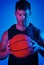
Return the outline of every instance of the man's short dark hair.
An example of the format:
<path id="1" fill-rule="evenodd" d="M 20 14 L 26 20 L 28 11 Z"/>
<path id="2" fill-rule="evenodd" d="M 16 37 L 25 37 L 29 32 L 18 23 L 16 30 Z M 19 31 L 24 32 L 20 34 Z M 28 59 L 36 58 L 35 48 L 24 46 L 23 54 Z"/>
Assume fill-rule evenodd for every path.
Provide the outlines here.
<path id="1" fill-rule="evenodd" d="M 22 0 L 21 1 L 17 1 L 16 3 L 15 10 L 19 9 L 20 10 L 24 10 L 28 9 L 31 10 L 31 6 L 29 2 L 24 0 L 25 1 Z"/>

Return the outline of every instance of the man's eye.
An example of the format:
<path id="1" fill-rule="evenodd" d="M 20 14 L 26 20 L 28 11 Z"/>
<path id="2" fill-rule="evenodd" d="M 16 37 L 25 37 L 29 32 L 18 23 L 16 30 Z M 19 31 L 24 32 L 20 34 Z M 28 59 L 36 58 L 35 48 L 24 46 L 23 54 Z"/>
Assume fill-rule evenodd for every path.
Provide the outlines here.
<path id="1" fill-rule="evenodd" d="M 18 15 L 21 16 L 21 14 Z"/>
<path id="2" fill-rule="evenodd" d="M 23 15 L 26 16 L 26 14 Z"/>

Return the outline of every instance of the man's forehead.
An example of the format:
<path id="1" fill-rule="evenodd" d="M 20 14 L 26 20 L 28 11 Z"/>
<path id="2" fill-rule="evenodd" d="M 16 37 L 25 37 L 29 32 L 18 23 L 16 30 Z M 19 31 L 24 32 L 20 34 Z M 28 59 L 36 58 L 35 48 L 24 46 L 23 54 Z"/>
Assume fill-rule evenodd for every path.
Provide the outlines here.
<path id="1" fill-rule="evenodd" d="M 23 10 L 21 10 L 17 9 L 17 12 L 20 13 L 29 13 L 29 9 Z"/>

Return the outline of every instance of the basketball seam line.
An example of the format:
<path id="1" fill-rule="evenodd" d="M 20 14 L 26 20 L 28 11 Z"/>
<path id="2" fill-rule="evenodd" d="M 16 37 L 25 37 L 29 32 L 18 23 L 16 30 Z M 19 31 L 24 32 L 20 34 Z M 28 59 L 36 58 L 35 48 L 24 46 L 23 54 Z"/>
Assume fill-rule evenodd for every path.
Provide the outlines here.
<path id="1" fill-rule="evenodd" d="M 31 46 L 28 47 L 23 49 L 17 50 L 11 50 L 10 48 L 10 50 L 15 52 L 25 50 L 32 47 L 29 47 Z"/>
<path id="2" fill-rule="evenodd" d="M 12 45 L 16 43 L 17 42 L 21 41 L 25 41 L 25 39 L 21 40 L 19 40 L 11 44 Z M 27 41 L 31 42 L 32 41 L 26 40 Z"/>

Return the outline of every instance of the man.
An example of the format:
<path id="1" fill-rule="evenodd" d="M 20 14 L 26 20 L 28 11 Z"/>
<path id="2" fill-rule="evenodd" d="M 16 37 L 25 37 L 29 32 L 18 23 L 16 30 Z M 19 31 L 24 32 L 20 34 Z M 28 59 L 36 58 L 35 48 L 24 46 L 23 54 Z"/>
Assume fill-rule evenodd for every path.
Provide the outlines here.
<path id="1" fill-rule="evenodd" d="M 16 3 L 15 12 L 16 18 L 17 20 L 17 24 L 15 24 L 10 28 L 8 29 L 10 30 L 8 30 L 3 34 L 2 39 L 0 45 L 0 59 L 3 59 L 9 55 L 8 65 L 38 65 L 38 53 L 36 52 L 39 52 L 43 55 L 44 55 L 43 52 L 44 52 L 44 41 L 40 36 L 41 31 L 35 27 L 30 23 L 29 24 L 29 20 L 31 13 L 31 6 L 29 2 L 25 1 L 21 1 L 23 0 L 19 1 Z M 33 49 L 32 50 L 29 56 L 28 56 L 24 58 L 18 58 L 12 55 L 10 51 L 9 52 L 10 47 L 9 49 L 10 42 L 9 44 L 10 41 L 13 37 L 14 36 L 18 34 L 24 34 L 28 36 L 32 39 L 31 42 L 32 40 L 32 45 L 30 45 Z M 34 44 L 33 45 L 33 43 L 34 43 Z M 41 52 L 42 52 L 42 53 L 41 53 Z"/>

